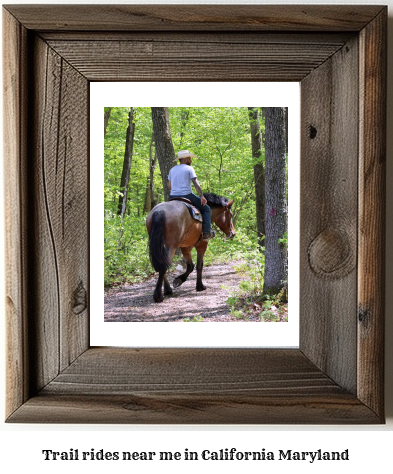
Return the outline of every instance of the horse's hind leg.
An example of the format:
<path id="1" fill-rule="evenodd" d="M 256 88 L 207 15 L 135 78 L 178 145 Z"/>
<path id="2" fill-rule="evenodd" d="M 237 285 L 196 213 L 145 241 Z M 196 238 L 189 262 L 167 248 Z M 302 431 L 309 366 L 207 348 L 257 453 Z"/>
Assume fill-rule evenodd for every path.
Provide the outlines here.
<path id="1" fill-rule="evenodd" d="M 167 277 L 166 271 L 164 272 L 159 272 L 159 275 L 155 290 L 153 296 L 154 301 L 157 302 L 163 302 L 162 285 L 164 281 L 164 294 L 167 295 L 171 295 L 173 291 L 169 284 Z M 167 253 L 169 261 L 172 261 L 173 257 L 175 253 L 176 249 L 169 248 L 168 250 L 167 248 Z"/>
<path id="2" fill-rule="evenodd" d="M 154 301 L 157 302 L 162 302 L 164 298 L 162 292 L 162 284 L 164 281 L 164 295 L 172 295 L 173 291 L 168 281 L 167 277 L 167 273 L 161 273 L 160 271 L 159 275 L 155 290 L 153 296 Z"/>
<path id="3" fill-rule="evenodd" d="M 173 291 L 168 281 L 167 277 L 167 273 L 163 273 L 159 273 L 159 275 L 155 290 L 153 296 L 154 301 L 157 302 L 162 302 L 164 299 L 162 292 L 162 284 L 164 281 L 164 295 L 172 295 Z"/>
<path id="4" fill-rule="evenodd" d="M 180 286 L 181 284 L 185 282 L 189 275 L 193 270 L 194 269 L 194 265 L 192 261 L 191 252 L 192 247 L 189 247 L 185 248 L 181 248 L 182 253 L 187 266 L 185 273 L 181 274 L 173 281 L 173 285 L 175 289 L 176 288 Z"/>
<path id="5" fill-rule="evenodd" d="M 155 290 L 153 296 L 154 301 L 157 302 L 162 302 L 164 298 L 163 299 L 162 289 L 162 285 L 165 275 L 166 277 L 166 272 L 160 272 L 159 275 Z"/>
<path id="6" fill-rule="evenodd" d="M 167 274 L 166 271 L 163 275 L 164 289 L 164 295 L 168 295 L 168 296 L 173 294 L 173 291 L 170 285 L 167 276 Z M 167 250 L 168 258 L 171 262 L 173 258 L 176 251 L 176 248 L 168 248 Z M 162 280 L 161 283 L 162 285 Z"/>

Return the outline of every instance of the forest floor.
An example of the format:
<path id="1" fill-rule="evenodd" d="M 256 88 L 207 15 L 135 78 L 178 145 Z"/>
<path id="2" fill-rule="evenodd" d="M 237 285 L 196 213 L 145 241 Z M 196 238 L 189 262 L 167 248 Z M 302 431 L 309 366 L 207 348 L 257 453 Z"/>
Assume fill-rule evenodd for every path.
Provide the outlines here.
<path id="1" fill-rule="evenodd" d="M 203 272 L 203 281 L 207 289 L 201 292 L 196 292 L 196 268 L 190 275 L 187 281 L 173 291 L 173 296 L 165 296 L 163 303 L 155 303 L 152 296 L 157 280 L 157 276 L 141 283 L 127 284 L 110 288 L 105 291 L 105 322 L 183 322 L 184 320 L 204 322 L 259 322 L 261 309 L 258 305 L 251 304 L 246 317 L 236 317 L 230 314 L 232 310 L 226 300 L 233 295 L 241 281 L 248 278 L 236 272 L 236 262 L 221 264 L 216 264 L 204 267 Z M 174 279 L 184 271 L 176 269 L 170 272 L 168 278 L 171 285 Z"/>

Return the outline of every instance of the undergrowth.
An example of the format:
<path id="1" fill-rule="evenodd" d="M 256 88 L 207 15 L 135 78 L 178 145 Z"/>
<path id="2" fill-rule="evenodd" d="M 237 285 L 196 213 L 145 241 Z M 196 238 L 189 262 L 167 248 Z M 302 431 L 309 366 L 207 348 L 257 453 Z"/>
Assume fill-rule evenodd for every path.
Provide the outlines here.
<path id="1" fill-rule="evenodd" d="M 246 262 L 243 262 L 235 267 L 237 272 L 245 278 L 240 283 L 238 288 L 233 291 L 227 302 L 230 306 L 230 315 L 239 320 L 249 320 L 265 322 L 288 322 L 287 306 L 285 299 L 285 291 L 284 289 L 277 294 L 267 298 L 263 292 L 264 257 L 261 252 L 258 259 Z"/>

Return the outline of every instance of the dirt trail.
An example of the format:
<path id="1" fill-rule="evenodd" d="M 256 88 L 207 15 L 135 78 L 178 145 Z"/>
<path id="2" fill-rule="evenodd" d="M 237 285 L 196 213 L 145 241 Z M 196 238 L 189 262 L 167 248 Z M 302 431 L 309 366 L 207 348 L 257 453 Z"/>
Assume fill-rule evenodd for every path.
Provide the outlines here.
<path id="1" fill-rule="evenodd" d="M 194 317 L 202 317 L 204 322 L 237 322 L 237 319 L 229 315 L 229 306 L 226 302 L 232 291 L 238 287 L 239 282 L 245 278 L 238 274 L 235 269 L 236 263 L 228 263 L 204 267 L 203 274 L 203 281 L 207 289 L 201 292 L 196 292 L 196 268 L 190 275 L 187 281 L 181 286 L 173 290 L 173 296 L 166 296 L 163 303 L 154 303 L 152 295 L 157 281 L 156 277 L 144 282 L 135 284 L 127 284 L 113 288 L 105 292 L 105 321 L 110 322 L 182 322 L 186 317 L 192 321 Z M 168 279 L 171 285 L 174 279 L 184 271 L 177 270 L 169 273 Z"/>

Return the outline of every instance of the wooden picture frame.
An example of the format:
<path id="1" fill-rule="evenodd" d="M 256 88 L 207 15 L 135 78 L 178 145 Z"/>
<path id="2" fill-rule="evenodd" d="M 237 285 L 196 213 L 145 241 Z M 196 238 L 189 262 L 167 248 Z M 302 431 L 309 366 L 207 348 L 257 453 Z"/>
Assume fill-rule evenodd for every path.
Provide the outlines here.
<path id="1" fill-rule="evenodd" d="M 384 287 L 386 43 L 387 6 L 341 6 L 129 5 L 11 5 L 3 7 L 6 212 L 7 421 L 17 423 L 195 423 L 202 424 L 329 423 L 383 423 Z M 299 349 L 168 349 L 89 347 L 89 81 L 170 81 L 299 81 L 301 85 L 301 159 L 300 338 Z"/>

